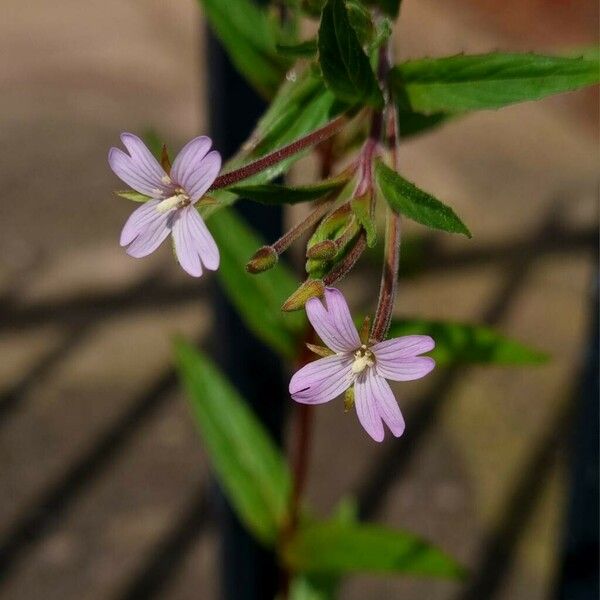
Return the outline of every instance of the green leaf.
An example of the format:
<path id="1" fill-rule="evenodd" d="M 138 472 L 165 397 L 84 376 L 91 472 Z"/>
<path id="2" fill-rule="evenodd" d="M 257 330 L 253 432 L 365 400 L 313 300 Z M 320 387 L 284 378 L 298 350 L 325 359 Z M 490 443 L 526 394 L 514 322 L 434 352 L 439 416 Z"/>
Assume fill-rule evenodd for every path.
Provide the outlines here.
<path id="1" fill-rule="evenodd" d="M 458 113 L 476 110 L 500 108 L 514 103 L 540 99 L 550 95 L 574 90 L 598 83 L 600 79 L 600 63 L 597 55 L 576 58 L 568 57 L 545 56 L 533 54 L 492 54 L 466 56 L 462 55 L 443 58 L 411 60 L 394 67 L 390 74 L 390 84 L 400 108 L 427 114 L 443 112 Z"/>
<path id="2" fill-rule="evenodd" d="M 370 196 L 354 197 L 351 202 L 351 208 L 359 223 L 365 231 L 367 238 L 367 244 L 370 248 L 375 246 L 377 239 L 377 233 L 375 224 L 370 213 Z"/>
<path id="3" fill-rule="evenodd" d="M 121 197 L 134 202 L 142 203 L 152 199 L 151 197 L 145 195 L 140 193 L 133 190 L 124 190 L 122 191 L 116 191 L 115 194 Z"/>
<path id="4" fill-rule="evenodd" d="M 313 58 L 317 52 L 317 43 L 316 39 L 311 39 L 299 43 L 287 45 L 288 44 L 278 44 L 276 46 L 278 53 L 284 56 L 292 58 Z"/>
<path id="5" fill-rule="evenodd" d="M 239 167 L 260 157 L 314 130 L 329 121 L 341 108 L 336 102 L 332 93 L 324 87 L 321 79 L 313 72 L 309 70 L 303 73 L 294 81 L 286 81 L 264 115 L 259 121 L 249 141 L 243 146 L 244 150 L 229 161 L 223 168 L 222 173 Z M 246 184 L 257 184 L 266 182 L 286 172 L 295 161 L 306 155 L 309 150 L 292 156 L 246 180 Z M 206 218 L 223 208 L 234 203 L 240 197 L 227 190 L 215 190 L 210 195 L 219 203 L 214 206 L 203 209 L 202 214 Z"/>
<path id="6" fill-rule="evenodd" d="M 457 579 L 464 576 L 464 570 L 457 562 L 438 549 L 414 535 L 374 525 L 331 522 L 309 524 L 302 527 L 283 550 L 285 559 L 290 567 L 306 573 L 335 573 L 360 571 L 371 572 L 383 572 L 410 575 Z"/>
<path id="7" fill-rule="evenodd" d="M 504 337 L 493 329 L 486 326 L 437 321 L 430 321 L 418 319 L 407 319 L 403 320 L 394 320 L 391 325 L 388 338 L 414 334 L 429 335 L 435 340 L 436 347 L 429 355 L 433 357 L 439 365 L 456 364 L 467 364 L 530 365 L 541 364 L 547 361 L 549 356 L 545 353 Z"/>
<path id="8" fill-rule="evenodd" d="M 375 28 L 369 10 L 362 4 L 361 0 L 345 0 L 345 5 L 349 21 L 356 34 L 360 44 L 364 47 L 372 43 L 375 33 Z"/>
<path id="9" fill-rule="evenodd" d="M 177 341 L 175 348 L 178 368 L 188 394 L 197 423 L 215 472 L 223 489 L 239 517 L 263 543 L 273 545 L 286 518 L 290 488 L 290 475 L 284 458 L 264 427 L 237 392 L 209 359 L 184 341 Z"/>
<path id="10" fill-rule="evenodd" d="M 332 582 L 330 578 L 326 576 L 322 576 L 324 577 L 299 575 L 294 578 L 290 586 L 289 597 L 290 600 L 334 600 L 336 597 L 337 581 Z M 283 600 L 283 598 L 278 598 L 278 600 Z"/>
<path id="11" fill-rule="evenodd" d="M 398 114 L 398 121 L 401 140 L 424 133 L 441 125 L 456 115 L 440 112 L 429 115 L 418 113 L 408 110 L 399 109 Z"/>
<path id="12" fill-rule="evenodd" d="M 348 180 L 344 178 L 335 179 L 333 178 L 309 185 L 297 186 L 288 186 L 276 184 L 238 185 L 228 189 L 246 199 L 267 204 L 293 204 L 306 201 L 318 199 L 331 192 L 342 188 Z"/>
<path id="13" fill-rule="evenodd" d="M 461 233 L 471 238 L 471 233 L 458 217 L 452 209 L 406 180 L 378 159 L 376 163 L 375 171 L 376 179 L 382 194 L 392 209 L 408 217 L 417 222 L 429 227 L 455 233 Z"/>
<path id="14" fill-rule="evenodd" d="M 276 49 L 279 33 L 276 22 L 265 9 L 260 8 L 250 0 L 199 0 L 205 15 L 226 50 L 231 60 L 240 73 L 245 76 L 256 89 L 268 96 L 274 95 L 289 66 L 288 60 L 278 54 Z"/>
<path id="15" fill-rule="evenodd" d="M 281 305 L 298 286 L 297 280 L 284 265 L 280 264 L 276 267 L 264 273 L 253 275 L 246 272 L 245 264 L 255 251 L 265 243 L 232 210 L 224 210 L 210 220 L 209 227 L 220 250 L 221 260 L 217 274 L 230 300 L 246 323 L 256 336 L 276 351 L 289 358 L 293 358 L 297 352 L 298 339 L 305 327 L 305 318 L 302 312 L 290 314 L 281 312 Z"/>
<path id="16" fill-rule="evenodd" d="M 328 0 L 323 10 L 318 36 L 319 61 L 326 84 L 340 100 L 352 105 L 361 104 L 367 104 L 380 109 L 383 105 L 383 97 L 367 56 L 363 50 L 356 33 L 350 23 L 349 17 L 343 0 Z"/>

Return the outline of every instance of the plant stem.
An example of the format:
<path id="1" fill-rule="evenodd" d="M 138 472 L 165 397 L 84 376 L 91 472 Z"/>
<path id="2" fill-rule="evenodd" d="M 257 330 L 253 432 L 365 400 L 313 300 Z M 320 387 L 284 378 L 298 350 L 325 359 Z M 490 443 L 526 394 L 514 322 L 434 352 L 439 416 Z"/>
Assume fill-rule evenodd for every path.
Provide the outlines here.
<path id="1" fill-rule="evenodd" d="M 227 187 L 258 173 L 309 147 L 320 143 L 338 133 L 344 126 L 347 122 L 348 118 L 344 115 L 340 115 L 325 125 L 301 138 L 287 145 L 282 147 L 263 157 L 240 168 L 221 175 L 217 178 L 209 189 L 209 191 Z"/>
<path id="2" fill-rule="evenodd" d="M 324 199 L 317 203 L 313 211 L 303 220 L 297 224 L 280 238 L 272 244 L 272 247 L 279 255 L 283 252 L 299 237 L 314 226 L 330 209 L 333 204 L 333 200 L 328 199 Z"/>
<path id="3" fill-rule="evenodd" d="M 374 341 L 382 341 L 385 337 L 390 325 L 397 289 L 400 254 L 401 232 L 400 215 L 388 206 L 386 210 L 386 224 L 385 255 L 377 309 L 374 320 L 371 335 Z M 399 154 L 398 149 L 399 143 L 397 114 L 393 106 L 390 115 L 387 138 L 391 151 L 394 169 L 399 170 Z"/>
<path id="4" fill-rule="evenodd" d="M 329 286 L 341 279 L 352 269 L 366 248 L 366 233 L 361 231 L 354 245 L 342 261 L 337 264 L 323 279 L 323 283 Z"/>

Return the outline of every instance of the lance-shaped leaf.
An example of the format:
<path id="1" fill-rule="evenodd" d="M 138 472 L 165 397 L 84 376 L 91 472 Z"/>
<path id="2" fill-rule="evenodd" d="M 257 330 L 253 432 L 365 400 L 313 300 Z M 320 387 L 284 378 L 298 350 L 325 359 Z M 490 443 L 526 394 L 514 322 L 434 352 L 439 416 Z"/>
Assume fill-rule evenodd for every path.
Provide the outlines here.
<path id="1" fill-rule="evenodd" d="M 274 95 L 289 66 L 289 61 L 277 53 L 276 44 L 278 36 L 277 25 L 275 21 L 266 10 L 260 8 L 250 0 L 199 0 L 207 19 L 222 43 L 236 68 L 247 78 L 254 87 L 267 96 Z"/>
<path id="2" fill-rule="evenodd" d="M 225 164 L 221 172 L 233 170 L 309 133 L 327 122 L 343 108 L 336 103 L 332 93 L 324 87 L 319 77 L 313 72 L 309 70 L 299 76 L 297 80 L 284 83 L 268 109 L 258 122 L 255 130 L 241 152 Z M 246 184 L 257 184 L 267 182 L 286 172 L 294 162 L 306 154 L 306 150 L 297 154 L 268 168 L 245 181 Z M 239 196 L 227 190 L 215 190 L 210 195 L 219 203 L 214 206 L 206 208 L 201 214 L 206 218 L 223 208 L 235 202 Z"/>
<path id="3" fill-rule="evenodd" d="M 317 199 L 322 197 L 331 192 L 341 189 L 347 182 L 347 178 L 333 178 L 310 185 L 296 186 L 288 186 L 276 184 L 238 185 L 228 189 L 244 198 L 266 204 L 293 204 Z"/>
<path id="4" fill-rule="evenodd" d="M 302 526 L 296 534 L 283 549 L 284 557 L 289 567 L 307 573 L 380 572 L 408 575 L 456 579 L 464 576 L 464 570 L 457 562 L 442 551 L 418 537 L 411 534 L 374 525 L 346 523 L 332 521 Z"/>
<path id="5" fill-rule="evenodd" d="M 351 105 L 367 104 L 380 109 L 383 105 L 383 97 L 367 56 L 363 50 L 355 31 L 350 23 L 348 13 L 343 0 L 328 0 L 323 10 L 318 35 L 318 43 L 319 61 L 325 82 L 338 99 Z"/>
<path id="6" fill-rule="evenodd" d="M 375 174 L 381 193 L 392 209 L 417 222 L 432 228 L 454 233 L 461 233 L 471 238 L 471 233 L 451 208 L 406 180 L 378 159 L 376 163 Z"/>
<path id="7" fill-rule="evenodd" d="M 540 99 L 550 95 L 574 90 L 598 83 L 600 79 L 600 64 L 597 52 L 595 56 L 588 54 L 578 58 L 521 54 L 492 53 L 481 55 L 463 55 L 434 59 L 421 59 L 408 61 L 394 67 L 390 74 L 390 84 L 400 108 L 428 114 L 443 112 L 456 113 L 486 109 L 496 109 L 514 103 Z"/>
<path id="8" fill-rule="evenodd" d="M 259 275 L 252 275 L 246 272 L 245 265 L 248 259 L 264 243 L 243 220 L 230 210 L 223 210 L 209 221 L 209 227 L 220 250 L 221 262 L 217 274 L 230 300 L 249 328 L 259 338 L 276 351 L 289 358 L 294 356 L 298 348 L 298 338 L 306 325 L 303 313 L 286 314 L 281 312 L 281 305 L 297 287 L 297 280 L 283 264 Z"/>
<path id="9" fill-rule="evenodd" d="M 389 337 L 396 337 L 413 334 L 428 335 L 434 339 L 436 344 L 435 348 L 429 355 L 433 357 L 439 365 L 456 364 L 472 364 L 529 365 L 542 364 L 548 360 L 548 354 L 507 338 L 493 329 L 487 326 L 417 319 L 404 319 L 402 320 L 393 320 L 389 332 Z"/>
<path id="10" fill-rule="evenodd" d="M 264 427 L 237 392 L 209 359 L 184 341 L 177 341 L 176 346 L 177 364 L 208 454 L 219 481 L 241 521 L 265 544 L 273 545 L 286 518 L 290 488 L 290 475 L 284 458 Z"/>

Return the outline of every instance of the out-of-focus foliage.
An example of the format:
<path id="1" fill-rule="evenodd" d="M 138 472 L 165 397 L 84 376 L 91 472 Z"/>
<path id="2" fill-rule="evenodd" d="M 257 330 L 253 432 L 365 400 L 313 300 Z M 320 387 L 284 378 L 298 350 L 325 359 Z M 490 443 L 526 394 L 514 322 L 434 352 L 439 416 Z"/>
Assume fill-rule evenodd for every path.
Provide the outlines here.
<path id="1" fill-rule="evenodd" d="M 261 541 L 268 544 L 274 544 L 285 521 L 289 504 L 290 476 L 285 460 L 262 424 L 255 416 L 244 401 L 208 358 L 183 341 L 176 342 L 176 355 L 178 367 L 189 397 L 207 451 L 220 482 L 240 518 Z"/>
<path id="2" fill-rule="evenodd" d="M 491 328 L 486 326 L 419 319 L 392 320 L 388 337 L 395 337 L 414 334 L 430 335 L 436 341 L 436 347 L 429 355 L 433 357 L 439 365 L 456 364 L 467 364 L 528 365 L 542 364 L 548 360 L 547 354 L 505 337 Z"/>

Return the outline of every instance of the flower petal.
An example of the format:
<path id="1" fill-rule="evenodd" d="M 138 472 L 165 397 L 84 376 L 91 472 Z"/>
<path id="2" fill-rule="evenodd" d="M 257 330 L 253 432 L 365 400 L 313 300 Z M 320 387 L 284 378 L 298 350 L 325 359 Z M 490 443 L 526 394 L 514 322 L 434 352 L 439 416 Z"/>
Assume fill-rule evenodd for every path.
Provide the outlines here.
<path id="1" fill-rule="evenodd" d="M 377 374 L 376 370 L 371 368 L 366 374 L 366 384 L 370 389 L 372 394 L 376 399 L 378 411 L 382 419 L 387 425 L 395 437 L 400 437 L 403 433 L 405 429 L 405 423 L 398 404 L 390 387 L 386 380 Z"/>
<path id="2" fill-rule="evenodd" d="M 417 355 L 431 350 L 436 346 L 432 337 L 420 335 L 411 335 L 384 341 L 374 345 L 371 349 L 376 357 L 376 370 L 382 377 L 396 381 L 406 381 L 418 379 L 428 374 L 435 366 L 435 360 L 429 357 L 422 357 Z"/>
<path id="3" fill-rule="evenodd" d="M 127 133 L 123 133 L 120 138 L 128 150 L 130 155 L 117 148 L 110 148 L 108 158 L 110 167 L 117 176 L 135 190 L 150 197 L 159 198 L 168 195 L 175 188 L 171 185 L 167 184 L 161 179 L 167 175 L 143 143 L 137 136 Z"/>
<path id="4" fill-rule="evenodd" d="M 186 191 L 193 203 L 203 196 L 217 176 L 221 167 L 221 157 L 217 151 L 208 152 L 212 144 L 212 140 L 205 136 L 200 136 L 187 143 L 174 160 L 171 171 L 171 178 Z"/>
<path id="5" fill-rule="evenodd" d="M 159 200 L 152 200 L 145 203 L 131 214 L 124 226 L 121 234 L 120 243 L 123 246 L 128 246 L 127 253 L 131 256 L 138 258 L 144 257 L 156 250 L 168 235 L 171 229 L 169 222 L 172 213 L 161 213 L 156 210 L 156 206 L 159 204 Z"/>
<path id="6" fill-rule="evenodd" d="M 155 182 L 164 189 L 166 185 L 165 180 L 167 174 L 155 157 L 139 137 L 130 133 L 122 133 L 120 138 L 130 155 L 133 161 L 142 173 L 149 179 Z"/>
<path id="7" fill-rule="evenodd" d="M 372 380 L 372 373 L 373 369 L 366 369 L 356 380 L 354 387 L 354 391 L 355 405 L 358 418 L 362 426 L 373 439 L 378 442 L 382 442 L 384 438 L 384 429 L 381 415 L 378 406 L 377 391 L 373 389 Z"/>
<path id="8" fill-rule="evenodd" d="M 306 306 L 307 315 L 313 327 L 322 340 L 333 350 L 337 352 L 352 352 L 359 348 L 361 344 L 359 336 L 351 317 L 349 309 L 344 297 L 340 291 L 334 288 L 326 288 L 324 295 L 326 307 L 319 298 L 312 298 L 307 301 Z"/>
<path id="9" fill-rule="evenodd" d="M 352 356 L 339 354 L 322 358 L 312 362 L 303 367 L 293 375 L 289 385 L 289 391 L 293 399 L 299 402 L 307 404 L 317 404 L 324 403 L 337 397 L 350 387 L 354 378 L 351 370 Z"/>
<path id="10" fill-rule="evenodd" d="M 179 211 L 173 226 L 173 236 L 176 254 L 179 262 L 183 269 L 189 274 L 196 277 L 201 277 L 203 270 L 203 266 L 210 270 L 218 269 L 220 259 L 218 247 L 200 215 L 193 205 L 191 205 Z"/>

